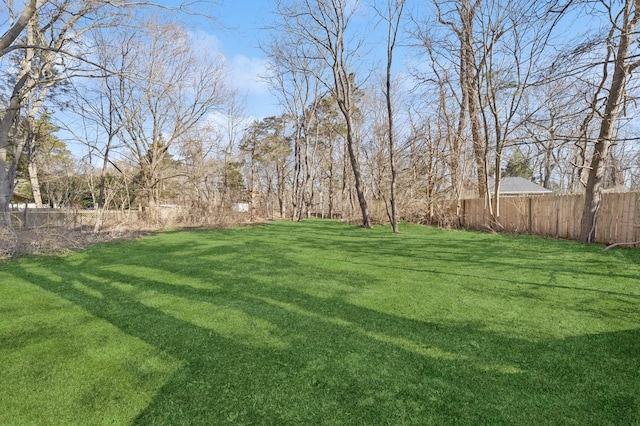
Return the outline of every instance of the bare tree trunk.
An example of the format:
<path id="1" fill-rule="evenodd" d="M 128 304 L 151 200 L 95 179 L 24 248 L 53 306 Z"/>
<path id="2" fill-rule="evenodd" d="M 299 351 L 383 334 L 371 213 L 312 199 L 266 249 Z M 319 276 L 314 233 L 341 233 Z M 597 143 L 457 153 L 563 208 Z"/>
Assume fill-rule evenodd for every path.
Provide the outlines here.
<path id="1" fill-rule="evenodd" d="M 335 211 L 334 203 L 335 204 L 334 174 L 334 142 L 331 140 L 329 148 L 329 172 L 328 195 L 328 203 L 329 217 L 332 219 Z"/>
<path id="2" fill-rule="evenodd" d="M 30 184 L 31 184 L 32 194 L 36 208 L 43 208 L 43 204 L 38 175 L 38 170 L 37 165 L 34 158 L 29 158 L 27 166 Z"/>
<path id="3" fill-rule="evenodd" d="M 103 225 L 104 221 L 104 216 L 106 208 L 106 195 L 105 197 L 106 189 L 106 177 L 107 169 L 109 162 L 109 154 L 113 136 L 110 133 L 109 140 L 105 149 L 102 166 L 100 174 L 99 192 L 96 209 L 96 220 L 94 226 L 94 231 L 95 233 L 99 232 Z"/>
<path id="4" fill-rule="evenodd" d="M 362 226 L 366 228 L 371 228 L 372 226 L 370 220 L 367 202 L 364 193 L 361 173 L 358 160 L 354 150 L 353 129 L 350 116 L 349 114 L 345 113 L 345 119 L 347 122 L 347 135 L 346 139 L 350 162 L 354 177 L 354 182 L 358 200 L 362 216 Z"/>
<path id="5" fill-rule="evenodd" d="M 391 71 L 393 60 L 393 52 L 396 42 L 399 25 L 405 2 L 404 0 L 397 0 L 393 6 L 389 0 L 388 5 L 388 28 L 387 47 L 386 86 L 385 96 L 386 100 L 388 127 L 388 138 L 389 162 L 391 178 L 390 187 L 390 205 L 391 209 L 390 220 L 393 233 L 398 233 L 398 219 L 396 193 L 396 189 L 397 173 L 395 161 L 394 124 L 394 118 L 392 100 L 392 75 Z"/>
<path id="6" fill-rule="evenodd" d="M 0 57 L 4 55 L 6 50 L 20 35 L 24 29 L 29 23 L 35 14 L 37 9 L 38 0 L 30 0 L 23 10 L 18 20 L 14 23 L 12 27 L 8 29 L 0 39 Z"/>
<path id="7" fill-rule="evenodd" d="M 304 159 L 305 171 L 304 189 L 303 194 L 305 197 L 304 208 L 307 214 L 311 211 L 314 202 L 315 194 L 314 180 L 315 180 L 312 160 L 315 156 L 318 141 L 317 137 L 314 141 L 313 153 L 310 152 L 309 138 L 306 138 Z"/>
<path id="8" fill-rule="evenodd" d="M 596 228 L 597 216 L 601 201 L 601 194 L 606 161 L 609 157 L 610 149 L 614 144 L 613 135 L 616 122 L 626 94 L 626 80 L 635 68 L 640 67 L 640 62 L 628 63 L 630 47 L 634 41 L 633 37 L 640 18 L 640 0 L 626 0 L 624 7 L 623 23 L 620 27 L 620 38 L 614 62 L 614 72 L 602 119 L 598 136 L 591 159 L 585 194 L 585 203 L 582 217 L 580 238 L 582 242 L 589 243 L 594 241 Z"/>
<path id="9" fill-rule="evenodd" d="M 478 72 L 474 54 L 473 25 L 481 0 L 473 0 L 473 4 L 468 0 L 461 0 L 456 8 L 460 21 L 459 26 L 445 19 L 442 14 L 438 0 L 434 0 L 434 4 L 438 10 L 439 22 L 449 27 L 456 35 L 460 44 L 459 49 L 460 58 L 459 71 L 461 100 L 458 133 L 460 137 L 466 124 L 465 116 L 468 112 L 471 135 L 476 167 L 479 197 L 484 199 L 487 195 L 486 143 L 482 133 L 480 113 Z"/>
<path id="10" fill-rule="evenodd" d="M 313 199 L 313 190 L 312 169 L 311 158 L 309 150 L 309 136 L 305 131 L 304 144 L 304 154 L 301 159 L 302 180 L 300 188 L 299 211 L 298 220 L 301 221 L 309 215 Z M 316 132 L 314 145 L 318 143 L 318 127 L 316 124 Z"/>
<path id="11" fill-rule="evenodd" d="M 309 51 L 304 51 L 300 61 L 311 58 L 320 58 L 325 69 L 331 73 L 329 78 L 323 70 L 308 70 L 331 91 L 345 120 L 347 149 L 362 217 L 363 226 L 369 228 L 371 224 L 356 148 L 357 139 L 354 127 L 354 93 L 355 89 L 354 74 L 349 66 L 360 44 L 348 38 L 347 32 L 351 27 L 351 20 L 354 16 L 356 9 L 350 0 L 301 0 L 287 4 L 281 1 L 277 1 L 278 12 L 284 21 L 282 27 L 290 34 L 294 34 L 302 45 L 309 46 Z"/>
<path id="12" fill-rule="evenodd" d="M 10 175 L 10 164 L 7 163 L 7 159 L 9 140 L 9 134 L 14 124 L 19 112 L 23 97 L 22 90 L 29 76 L 29 70 L 23 71 L 23 73 L 18 79 L 14 87 L 13 93 L 10 99 L 9 106 L 0 121 L 0 213 L 2 213 L 2 224 L 5 226 L 10 226 L 10 222 L 9 207 L 14 185 L 13 179 Z M 13 154 L 20 156 L 21 152 L 17 153 L 17 148 L 14 147 Z"/>
<path id="13" fill-rule="evenodd" d="M 294 151 L 294 170 L 293 177 L 292 200 L 292 219 L 299 221 L 303 219 L 301 212 L 302 208 L 302 199 L 303 185 L 301 181 L 302 171 L 302 156 L 301 154 L 302 150 L 301 143 L 303 130 L 301 120 L 297 118 L 295 122 Z"/>
<path id="14" fill-rule="evenodd" d="M 460 31 L 461 55 L 461 90 L 466 93 L 462 97 L 466 99 L 474 151 L 477 171 L 479 198 L 484 198 L 487 192 L 486 145 L 481 129 L 480 109 L 478 103 L 479 99 L 478 78 L 474 54 L 473 39 L 473 23 L 478 8 L 480 4 L 480 0 L 475 0 L 472 6 L 468 0 L 463 0 L 460 15 L 462 27 Z"/>
<path id="15" fill-rule="evenodd" d="M 25 149 L 27 156 L 27 169 L 34 202 L 37 208 L 42 208 L 43 204 L 38 175 L 37 158 L 37 154 L 35 128 L 35 121 L 33 116 L 29 116 L 25 121 L 24 137 L 25 139 Z"/>
<path id="16" fill-rule="evenodd" d="M 333 11 L 335 15 L 331 17 L 335 22 L 336 28 L 335 39 L 329 40 L 329 44 L 333 46 L 332 55 L 332 69 L 334 80 L 334 85 L 336 98 L 339 108 L 345 119 L 346 131 L 346 142 L 349 159 L 354 178 L 354 184 L 362 217 L 362 226 L 366 228 L 372 228 L 369 214 L 367 202 L 364 192 L 364 187 L 357 154 L 355 147 L 356 143 L 355 136 L 355 130 L 353 124 L 353 108 L 354 74 L 350 73 L 344 60 L 346 45 L 345 47 L 344 31 L 348 21 L 345 16 L 344 4 L 337 5 L 334 3 Z"/>
<path id="17" fill-rule="evenodd" d="M 256 212 L 255 203 L 255 193 L 256 195 L 255 186 L 255 156 L 254 152 L 251 152 L 251 157 L 250 161 L 251 161 L 250 167 L 249 198 L 250 220 L 252 223 L 255 219 L 255 210 Z"/>
<path id="18" fill-rule="evenodd" d="M 286 216 L 285 193 L 286 171 L 284 165 L 276 165 L 277 175 L 277 193 L 279 217 L 283 220 Z"/>

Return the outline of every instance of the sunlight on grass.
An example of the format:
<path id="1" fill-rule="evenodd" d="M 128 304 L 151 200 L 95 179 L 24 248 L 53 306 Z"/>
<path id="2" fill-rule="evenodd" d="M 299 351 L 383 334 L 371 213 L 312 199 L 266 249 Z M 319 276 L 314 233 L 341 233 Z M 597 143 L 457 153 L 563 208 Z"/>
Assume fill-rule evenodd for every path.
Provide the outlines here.
<path id="1" fill-rule="evenodd" d="M 134 268 L 125 266 L 108 266 L 100 269 L 106 271 L 121 272 L 132 279 L 139 278 L 145 280 L 154 280 L 159 284 L 163 284 L 179 286 L 187 286 L 198 289 L 209 289 L 218 288 L 220 287 L 189 276 L 190 270 L 173 271 L 169 271 L 152 267 L 137 265 Z"/>
<path id="2" fill-rule="evenodd" d="M 99 291 L 95 289 L 89 287 L 83 284 L 82 282 L 78 281 L 74 281 L 70 283 L 74 288 L 78 290 L 83 292 L 88 295 L 96 298 L 103 299 L 104 295 Z"/>
<path id="3" fill-rule="evenodd" d="M 112 283 L 114 287 L 132 295 L 136 300 L 145 305 L 159 310 L 178 319 L 212 331 L 223 337 L 236 340 L 240 343 L 254 347 L 286 348 L 287 344 L 271 334 L 278 328 L 267 321 L 249 315 L 240 310 L 214 304 L 210 302 L 204 302 L 150 290 L 140 291 L 133 285 L 118 283 Z"/>
<path id="4" fill-rule="evenodd" d="M 12 280 L 11 289 L 5 279 L 1 291 L 3 296 L 0 300 L 0 358 L 2 365 L 0 372 L 0 424 L 119 424 L 132 421 L 151 402 L 158 391 L 182 364 L 148 344 L 119 330 L 107 321 L 97 318 L 64 299 L 25 282 Z M 33 275 L 41 275 L 45 281 L 49 275 L 32 268 Z M 90 291 L 93 298 L 96 291 Z M 84 293 L 87 289 L 80 286 Z"/>
<path id="5" fill-rule="evenodd" d="M 348 328 L 350 332 L 355 332 L 379 342 L 394 345 L 400 349 L 431 358 L 447 360 L 461 360 L 468 361 L 479 369 L 507 374 L 523 373 L 522 369 L 513 366 L 499 365 L 487 365 L 480 363 L 474 362 L 470 357 L 443 350 L 437 347 L 426 344 L 422 345 L 408 339 L 368 330 L 353 323 L 339 318 L 326 316 L 309 311 L 290 303 L 281 302 L 276 300 L 265 297 L 257 297 L 246 293 L 245 297 L 254 298 L 294 313 L 342 327 Z"/>
<path id="6" fill-rule="evenodd" d="M 279 222 L 239 229 L 175 231 L 151 235 L 140 240 L 96 246 L 68 256 L 25 259 L 0 264 L 0 424 L 284 424 L 521 424 L 632 425 L 640 422 L 640 250 L 602 251 L 601 247 L 529 237 L 449 231 L 404 224 L 395 236 L 385 226 L 367 230 L 329 221 L 310 220 L 303 223 Z"/>
<path id="7" fill-rule="evenodd" d="M 466 288 L 457 286 L 456 282 L 444 277 L 426 286 L 397 287 L 393 293 L 381 292 L 376 288 L 370 292 L 366 288 L 362 294 L 345 297 L 349 302 L 359 306 L 368 307 L 375 306 L 383 312 L 426 321 L 439 321 L 466 322 L 482 324 L 485 330 L 536 341 L 542 339 L 559 339 L 583 335 L 587 329 L 589 333 L 600 333 L 636 329 L 633 318 L 638 316 L 640 299 L 633 296 L 621 297 L 612 304 L 611 299 L 577 291 L 557 290 L 544 287 L 524 289 L 506 288 L 490 283 L 474 283 Z M 449 297 L 452 291 L 457 295 L 455 301 Z M 618 314 L 606 314 L 613 307 Z"/>

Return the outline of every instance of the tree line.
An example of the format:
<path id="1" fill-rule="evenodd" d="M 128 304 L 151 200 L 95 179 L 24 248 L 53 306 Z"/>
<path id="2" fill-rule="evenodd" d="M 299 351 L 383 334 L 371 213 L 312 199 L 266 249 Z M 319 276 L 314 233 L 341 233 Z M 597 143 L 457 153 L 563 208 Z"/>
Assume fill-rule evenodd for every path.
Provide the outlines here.
<path id="1" fill-rule="evenodd" d="M 250 218 L 279 217 L 299 220 L 314 215 L 359 219 L 365 228 L 380 220 L 390 223 L 395 233 L 400 219 L 456 225 L 462 198 L 484 198 L 494 227 L 500 229 L 500 181 L 506 176 L 522 176 L 560 193 L 584 192 L 581 241 L 592 242 L 602 191 L 612 188 L 638 189 L 639 175 L 634 71 L 640 64 L 638 48 L 639 0 L 576 1 L 476 0 L 425 1 L 393 0 L 276 0 L 260 41 L 270 66 L 264 78 L 281 106 L 279 115 L 253 120 L 245 118 L 240 90 L 232 87 L 222 54 L 201 46 L 180 18 L 202 13 L 192 3 L 169 7 L 149 2 L 105 1 L 33 1 L 17 6 L 7 2 L 6 32 L 0 39 L 3 84 L 0 117 L 0 210 L 5 227 L 10 224 L 9 205 L 16 188 L 31 195 L 37 204 L 85 203 L 98 210 L 97 230 L 104 209 L 140 207 L 147 222 L 159 223 L 162 204 L 182 205 L 190 212 L 184 220 L 202 223 L 246 204 Z M 83 144 L 86 157 L 75 162 L 54 134 L 57 125 Z"/>

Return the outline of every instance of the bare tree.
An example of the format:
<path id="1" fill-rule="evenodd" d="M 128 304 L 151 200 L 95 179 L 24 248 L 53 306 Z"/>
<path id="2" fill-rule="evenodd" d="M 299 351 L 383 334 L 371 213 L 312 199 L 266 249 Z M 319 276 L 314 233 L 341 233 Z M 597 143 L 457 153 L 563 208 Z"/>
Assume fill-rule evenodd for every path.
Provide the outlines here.
<path id="1" fill-rule="evenodd" d="M 357 151 L 356 129 L 354 120 L 356 112 L 355 95 L 357 84 L 352 62 L 360 45 L 349 38 L 353 25 L 352 21 L 358 6 L 358 0 L 293 0 L 287 3 L 283 1 L 278 3 L 278 12 L 285 24 L 282 29 L 298 35 L 300 40 L 313 47 L 316 52 L 311 54 L 321 59 L 328 69 L 330 78 L 322 74 L 316 76 L 332 94 L 345 121 L 346 133 L 346 145 L 362 219 L 362 227 L 371 227 L 368 208 Z"/>
<path id="2" fill-rule="evenodd" d="M 0 59 L 3 71 L 7 73 L 13 83 L 0 117 L 0 211 L 2 224 L 9 225 L 8 208 L 15 183 L 15 164 L 7 164 L 10 131 L 20 125 L 32 125 L 51 88 L 56 82 L 87 74 L 87 68 L 94 69 L 98 65 L 92 62 L 90 47 L 84 45 L 84 35 L 90 28 L 114 26 L 130 9 L 154 5 L 152 1 L 133 2 L 126 0 L 77 0 L 43 1 L 29 0 L 20 11 L 12 1 L 3 2 L 2 9 L 8 16 L 8 29 L 0 38 Z M 30 142 L 26 139 L 22 141 L 14 141 L 11 153 L 14 159 L 22 156 L 24 149 Z M 164 9 L 183 10 L 185 5 L 180 4 Z M 28 137 L 34 133 L 27 129 L 22 134 Z M 21 110 L 27 120 L 18 120 Z M 12 60 L 16 66 L 6 65 Z"/>
<path id="3" fill-rule="evenodd" d="M 500 205 L 499 200 L 501 171 L 505 149 L 518 142 L 519 130 L 527 120 L 527 101 L 531 92 L 537 89 L 543 79 L 548 78 L 543 72 L 553 47 L 551 41 L 559 19 L 552 6 L 552 2 L 534 2 L 519 0 L 463 0 L 459 1 L 434 1 L 438 24 L 449 31 L 425 30 L 418 31 L 422 45 L 430 55 L 434 76 L 430 79 L 437 85 L 449 84 L 447 92 L 453 94 L 459 105 L 456 137 L 452 146 L 457 153 L 470 135 L 474 152 L 479 196 L 486 199 L 486 207 L 494 220 L 494 224 L 499 227 Z M 490 174 L 493 175 L 493 193 L 488 192 Z M 457 83 L 452 77 L 452 69 L 458 74 Z M 456 164 L 452 160 L 451 164 L 455 175 Z"/>
<path id="4" fill-rule="evenodd" d="M 135 37 L 127 37 L 131 42 L 121 54 L 125 61 L 124 72 L 118 74 L 118 91 L 116 97 L 118 119 L 121 121 L 119 137 L 133 160 L 137 163 L 140 169 L 141 200 L 151 222 L 159 222 L 158 212 L 162 183 L 173 176 L 163 169 L 163 162 L 169 158 L 172 147 L 182 136 L 195 127 L 210 113 L 220 110 L 230 94 L 226 85 L 223 61 L 194 49 L 193 44 L 185 30 L 173 24 L 162 25 L 150 21 L 142 28 L 136 30 Z"/>
<path id="5" fill-rule="evenodd" d="M 463 0 L 456 3 L 450 11 L 445 11 L 439 2 L 433 2 L 438 12 L 438 20 L 453 31 L 459 41 L 459 80 L 461 107 L 459 116 L 458 133 L 461 137 L 469 117 L 469 121 L 476 162 L 479 195 L 483 199 L 487 193 L 487 156 L 485 138 L 482 132 L 481 115 L 479 100 L 479 72 L 480 67 L 476 59 L 475 54 L 477 43 L 474 32 L 478 12 L 482 0 Z"/>
<path id="6" fill-rule="evenodd" d="M 295 33 L 283 32 L 277 32 L 271 43 L 263 48 L 270 59 L 270 66 L 269 73 L 266 77 L 285 109 L 286 113 L 293 125 L 293 169 L 291 199 L 292 206 L 291 217 L 297 220 L 302 220 L 305 216 L 310 200 L 309 194 L 311 187 L 313 170 L 311 164 L 313 160 L 309 131 L 312 118 L 320 100 L 320 83 L 317 77 L 321 72 L 321 62 L 311 55 L 308 45 L 300 42 L 299 37 Z"/>
<path id="7" fill-rule="evenodd" d="M 447 143 L 439 161 L 446 163 L 449 182 L 449 198 L 455 202 L 456 216 L 461 217 L 461 201 L 468 183 L 467 151 L 476 152 L 468 128 L 467 100 L 468 92 L 460 89 L 460 73 L 463 72 L 455 58 L 446 57 L 441 50 L 456 51 L 455 44 L 444 40 L 435 40 L 429 32 L 419 27 L 416 35 L 420 40 L 427 57 L 428 69 L 413 70 L 414 77 L 420 82 L 421 90 L 412 102 L 411 125 L 412 130 L 411 145 L 412 159 L 419 153 L 425 145 L 421 142 L 430 139 L 425 133 L 426 129 L 435 125 L 438 129 L 438 140 L 442 139 Z M 442 49 L 442 43 L 449 48 Z"/>
<path id="8" fill-rule="evenodd" d="M 515 132 L 528 120 L 525 114 L 528 95 L 532 90 L 539 90 L 539 85 L 547 54 L 552 47 L 549 42 L 556 23 L 555 16 L 547 13 L 545 4 L 532 3 L 527 1 L 511 0 L 507 1 L 489 1 L 479 16 L 481 32 L 483 37 L 482 52 L 479 62 L 480 78 L 480 101 L 486 145 L 486 152 L 493 157 L 494 188 L 490 198 L 490 210 L 498 227 L 500 214 L 500 188 L 504 149 L 516 140 Z"/>
<path id="9" fill-rule="evenodd" d="M 38 7 L 38 0 L 30 0 L 21 12 L 16 11 L 5 2 L 10 21 L 10 27 L 3 35 L 0 39 L 0 57 L 5 55 L 9 50 L 9 48 L 18 38 L 34 16 Z"/>
<path id="10" fill-rule="evenodd" d="M 52 87 L 66 76 L 61 71 L 62 66 L 57 62 L 61 57 L 70 55 L 67 50 L 74 42 L 74 37 L 80 37 L 86 26 L 84 21 L 90 16 L 96 17 L 102 6 L 101 2 L 75 2 L 67 0 L 56 4 L 45 2 L 31 2 L 23 11 L 20 17 L 4 36 L 0 45 L 4 47 L 0 60 L 7 61 L 16 60 L 17 66 L 7 68 L 15 69 L 16 75 L 6 109 L 0 118 L 0 212 L 3 213 L 2 223 L 9 226 L 8 207 L 15 184 L 17 164 L 27 146 L 34 152 L 35 122 Z M 12 129 L 23 135 L 22 139 L 14 140 L 12 146 L 12 164 L 7 164 L 7 152 L 9 145 L 9 135 Z M 26 34 L 20 39 L 20 35 L 26 27 Z M 19 119 L 22 110 L 24 120 Z M 8 9 L 12 16 L 12 7 Z M 79 57 L 76 53 L 71 57 Z M 16 131 L 22 126 L 21 132 Z M 67 66 L 66 72 L 71 72 Z"/>
<path id="11" fill-rule="evenodd" d="M 578 181 L 577 175 L 581 169 L 576 162 L 574 144 L 580 140 L 580 122 L 584 114 L 582 99 L 581 86 L 577 81 L 553 80 L 537 86 L 535 91 L 529 91 L 522 114 L 524 119 L 514 144 L 520 149 L 527 152 L 533 162 L 533 166 L 537 171 L 537 179 L 541 185 L 548 189 L 564 192 L 573 192 L 584 187 L 575 188 L 573 183 Z"/>
<path id="12" fill-rule="evenodd" d="M 640 0 L 625 0 L 618 9 L 618 2 L 601 2 L 611 20 L 611 29 L 607 38 L 607 57 L 603 74 L 606 76 L 609 66 L 613 67 L 613 74 L 610 81 L 604 110 L 601 115 L 600 128 L 591 158 L 585 194 L 585 203 L 582 217 L 580 238 L 581 242 L 590 242 L 594 241 L 597 216 L 601 201 L 601 194 L 606 164 L 612 148 L 615 144 L 614 133 L 619 116 L 626 99 L 628 81 L 634 70 L 640 66 L 636 52 L 638 40 L 637 26 L 640 21 Z"/>
<path id="13" fill-rule="evenodd" d="M 90 32 L 96 47 L 94 53 L 95 61 L 99 66 L 95 73 L 96 78 L 89 80 L 87 84 L 76 83 L 72 85 L 74 89 L 75 101 L 71 107 L 82 120 L 81 130 L 83 134 L 76 135 L 77 139 L 87 145 L 89 161 L 93 164 L 94 158 L 101 162 L 96 191 L 94 207 L 96 212 L 96 220 L 94 226 L 94 232 L 98 232 L 102 227 L 105 211 L 108 207 L 108 200 L 113 197 L 108 187 L 109 182 L 120 183 L 110 176 L 110 167 L 122 175 L 122 170 L 113 164 L 112 153 L 120 148 L 118 138 L 124 124 L 119 115 L 120 111 L 117 98 L 120 83 L 118 75 L 128 72 L 126 65 L 127 53 L 131 45 L 133 35 L 121 32 L 114 29 L 107 31 L 99 28 Z M 68 129 L 75 134 L 78 130 Z M 93 179 L 93 174 L 88 175 Z"/>
<path id="14" fill-rule="evenodd" d="M 462 147 L 470 139 L 474 153 L 477 185 L 479 196 L 484 199 L 487 195 L 488 179 L 487 147 L 482 118 L 481 99 L 481 82 L 482 56 L 486 51 L 479 28 L 482 0 L 438 1 L 433 0 L 435 22 L 429 20 L 418 25 L 416 36 L 429 55 L 435 77 L 426 79 L 431 83 L 448 85 L 448 91 L 458 104 L 455 146 Z M 444 27 L 448 31 L 441 31 Z M 441 88 L 435 89 L 440 92 Z"/>
<path id="15" fill-rule="evenodd" d="M 379 12 L 387 24 L 387 38 L 385 84 L 384 95 L 385 95 L 387 118 L 387 130 L 389 165 L 391 178 L 390 183 L 390 207 L 389 218 L 393 232 L 398 234 L 398 217 L 396 193 L 397 177 L 397 172 L 395 155 L 396 145 L 394 139 L 394 114 L 393 107 L 392 74 L 393 56 L 397 41 L 398 34 L 405 4 L 405 0 L 387 0 L 387 7 L 385 13 Z"/>

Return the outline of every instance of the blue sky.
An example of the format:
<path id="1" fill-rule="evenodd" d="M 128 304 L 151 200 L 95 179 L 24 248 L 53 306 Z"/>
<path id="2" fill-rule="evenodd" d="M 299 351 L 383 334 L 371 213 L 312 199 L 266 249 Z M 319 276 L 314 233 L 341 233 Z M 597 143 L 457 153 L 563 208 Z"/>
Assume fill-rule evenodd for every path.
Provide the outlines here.
<path id="1" fill-rule="evenodd" d="M 207 49 L 222 53 L 226 59 L 232 83 L 245 97 L 246 110 L 243 115 L 253 118 L 263 118 L 270 115 L 278 115 L 281 111 L 276 96 L 270 93 L 266 83 L 260 77 L 265 73 L 266 57 L 260 48 L 261 38 L 268 32 L 262 29 L 273 21 L 274 0 L 205 0 L 201 3 L 195 1 L 194 11 L 214 16 L 218 19 L 217 23 L 202 18 L 182 16 L 180 20 L 193 32 L 198 48 Z M 376 55 L 384 55 L 384 38 L 374 31 L 366 39 L 364 49 Z M 401 53 L 397 51 L 395 66 L 397 73 L 405 72 L 405 61 L 416 61 L 416 57 L 407 56 L 403 58 Z M 408 0 L 406 15 L 416 12 L 416 8 L 425 8 L 428 3 L 423 0 Z M 168 6 L 179 4 L 184 0 L 165 0 L 161 2 Z M 367 75 L 367 70 L 361 70 L 363 75 Z M 365 23 L 365 28 L 371 29 L 371 26 Z M 400 38 L 408 35 L 401 32 Z"/>
<path id="2" fill-rule="evenodd" d="M 260 79 L 260 75 L 264 75 L 266 60 L 266 56 L 260 49 L 261 37 L 265 37 L 268 31 L 264 30 L 265 26 L 272 25 L 274 18 L 274 2 L 270 0 L 217 0 L 221 2 L 212 12 L 220 21 L 220 27 L 210 25 L 203 29 L 216 38 L 219 43 L 219 47 L 227 59 L 233 79 L 237 86 L 247 94 L 247 111 L 250 116 L 260 118 L 281 113 L 275 95 L 270 94 L 267 85 Z M 376 32 L 370 22 L 360 21 L 361 30 L 369 33 L 365 44 L 361 50 L 372 54 L 371 58 L 384 55 L 386 47 L 380 48 L 385 42 L 380 32 Z M 395 69 L 403 67 L 401 58 L 397 58 Z M 361 70 L 366 75 L 369 70 Z"/>
<path id="3" fill-rule="evenodd" d="M 208 45 L 221 51 L 226 58 L 232 79 L 236 87 L 246 94 L 247 115 L 256 118 L 261 118 L 271 115 L 276 115 L 281 112 L 276 96 L 270 93 L 267 84 L 259 77 L 265 73 L 266 56 L 260 48 L 261 37 L 265 37 L 268 31 L 264 30 L 265 26 L 271 25 L 274 19 L 273 11 L 274 7 L 274 2 L 270 0 L 218 0 L 219 4 L 204 12 L 215 16 L 219 20 L 219 25 L 206 21 L 198 21 L 193 29 L 196 33 L 200 43 L 204 46 Z M 367 37 L 368 42 L 362 50 L 383 52 L 384 48 L 378 49 L 378 42 L 385 42 L 378 37 Z M 373 28 L 369 23 L 364 23 L 365 32 Z M 400 59 L 396 66 L 400 65 Z"/>
<path id="4" fill-rule="evenodd" d="M 262 118 L 280 113 L 276 98 L 270 93 L 266 84 L 261 78 L 265 71 L 266 57 L 260 48 L 261 29 L 269 22 L 273 3 L 269 0 L 204 0 L 200 2 L 196 0 L 189 6 L 191 11 L 214 17 L 216 21 L 192 15 L 180 15 L 179 20 L 193 33 L 197 49 L 210 49 L 214 53 L 221 52 L 226 59 L 232 84 L 246 97 L 246 115 L 253 118 Z M 161 3 L 167 6 L 174 6 L 184 3 L 191 3 L 187 0 L 166 0 Z"/>
<path id="5" fill-rule="evenodd" d="M 270 93 L 266 84 L 260 78 L 265 72 L 266 58 L 260 47 L 261 30 L 269 21 L 271 2 L 262 0 L 223 0 L 212 12 L 219 19 L 219 24 L 204 23 L 198 30 L 204 45 L 217 43 L 217 47 L 226 57 L 231 78 L 235 86 L 246 95 L 246 103 L 247 115 L 257 118 L 278 114 L 277 99 Z"/>

